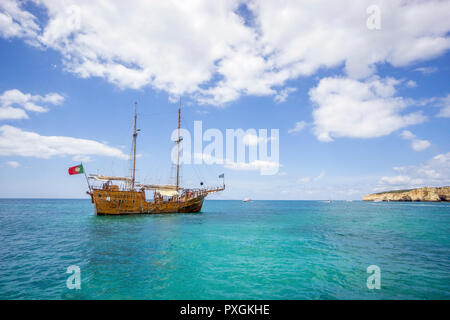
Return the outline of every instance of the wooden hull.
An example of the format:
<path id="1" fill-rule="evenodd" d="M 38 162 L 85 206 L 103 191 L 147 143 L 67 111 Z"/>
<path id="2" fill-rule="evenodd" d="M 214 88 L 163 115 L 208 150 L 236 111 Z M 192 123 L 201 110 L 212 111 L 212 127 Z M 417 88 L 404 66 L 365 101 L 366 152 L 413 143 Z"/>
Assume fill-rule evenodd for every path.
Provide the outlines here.
<path id="1" fill-rule="evenodd" d="M 193 213 L 201 211 L 204 199 L 208 193 L 206 192 L 202 192 L 190 197 L 179 197 L 166 200 L 146 201 L 144 191 L 125 191 L 113 190 L 95 189 L 89 193 L 95 206 L 95 211 L 97 215 L 118 215 L 141 214 L 153 214 L 176 213 Z"/>

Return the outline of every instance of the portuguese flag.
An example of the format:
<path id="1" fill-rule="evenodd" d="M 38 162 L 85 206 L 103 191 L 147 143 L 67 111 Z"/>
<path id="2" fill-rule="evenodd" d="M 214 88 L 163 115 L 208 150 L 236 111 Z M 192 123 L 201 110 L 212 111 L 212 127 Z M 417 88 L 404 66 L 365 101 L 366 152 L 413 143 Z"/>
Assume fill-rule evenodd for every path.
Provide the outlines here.
<path id="1" fill-rule="evenodd" d="M 84 169 L 82 164 L 80 164 L 80 165 L 72 167 L 71 166 L 68 170 L 69 175 L 72 175 L 84 173 Z"/>

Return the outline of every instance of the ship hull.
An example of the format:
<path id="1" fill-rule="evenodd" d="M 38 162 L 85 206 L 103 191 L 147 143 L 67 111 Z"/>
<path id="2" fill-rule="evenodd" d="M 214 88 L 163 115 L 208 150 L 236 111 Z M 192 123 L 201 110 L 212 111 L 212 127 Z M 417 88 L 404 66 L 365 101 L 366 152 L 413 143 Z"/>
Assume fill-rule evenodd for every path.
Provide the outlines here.
<path id="1" fill-rule="evenodd" d="M 144 214 L 186 213 L 196 213 L 201 211 L 203 203 L 207 193 L 201 193 L 193 197 L 183 197 L 157 201 L 145 201 L 145 193 L 142 191 L 129 191 L 107 190 L 97 189 L 90 193 L 92 202 L 95 206 L 95 211 L 97 215 L 121 215 Z"/>

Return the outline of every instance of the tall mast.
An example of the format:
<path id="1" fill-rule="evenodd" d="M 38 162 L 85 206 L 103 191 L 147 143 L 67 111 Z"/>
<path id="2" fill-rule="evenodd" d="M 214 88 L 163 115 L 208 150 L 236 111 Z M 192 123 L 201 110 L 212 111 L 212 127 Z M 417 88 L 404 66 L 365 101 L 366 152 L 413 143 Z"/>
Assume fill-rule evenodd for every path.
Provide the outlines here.
<path id="1" fill-rule="evenodd" d="M 180 136 L 180 132 L 181 116 L 181 96 L 180 98 L 180 105 L 178 111 L 178 122 L 177 129 L 178 133 L 177 146 L 177 155 L 176 174 L 176 186 L 177 190 L 178 190 L 180 182 L 180 163 L 179 165 L 180 159 L 180 143 L 182 140 Z"/>
<path id="2" fill-rule="evenodd" d="M 132 176 L 132 190 L 134 190 L 135 184 L 135 175 L 136 155 L 136 149 L 137 129 L 137 109 L 137 104 L 135 101 L 134 108 L 134 121 L 133 140 L 133 149 Z"/>

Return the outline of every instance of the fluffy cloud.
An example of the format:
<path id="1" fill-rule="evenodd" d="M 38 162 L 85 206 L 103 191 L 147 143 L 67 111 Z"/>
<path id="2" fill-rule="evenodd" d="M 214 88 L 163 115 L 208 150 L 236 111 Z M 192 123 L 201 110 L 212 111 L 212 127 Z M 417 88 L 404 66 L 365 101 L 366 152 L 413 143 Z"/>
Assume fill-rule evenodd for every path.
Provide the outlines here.
<path id="1" fill-rule="evenodd" d="M 148 85 L 176 96 L 183 94 L 201 94 L 205 100 L 212 95 L 223 101 L 229 100 L 242 87 L 256 93 L 259 89 L 255 83 L 254 89 L 246 87 L 241 78 L 246 70 L 251 76 L 258 67 L 260 57 L 252 51 L 255 33 L 244 25 L 241 17 L 234 12 L 237 8 L 239 1 L 193 1 L 188 4 L 180 1 L 135 1 L 129 2 L 117 1 L 109 3 L 86 1 L 41 1 L 42 5 L 47 7 L 50 19 L 39 39 L 43 45 L 60 51 L 63 55 L 66 68 L 82 77 L 101 76 L 120 87 L 129 88 L 139 88 Z M 227 73 L 229 81 L 234 81 L 233 87 L 222 85 L 217 92 L 205 91 L 199 86 L 212 80 L 219 69 Z M 234 63 L 241 58 L 237 69 Z M 241 73 L 236 79 L 235 72 Z"/>
<path id="2" fill-rule="evenodd" d="M 314 125 L 314 133 L 320 141 L 330 142 L 337 137 L 368 138 L 384 136 L 404 127 L 423 122 L 426 118 L 419 112 L 404 113 L 404 109 L 408 107 L 411 102 L 395 95 L 397 86 L 402 82 L 392 78 L 381 79 L 377 76 L 364 81 L 360 81 L 347 78 L 323 78 L 316 87 L 309 91 L 310 99 L 317 105 L 313 111 Z"/>
<path id="3" fill-rule="evenodd" d="M 248 133 L 243 136 L 242 141 L 244 145 L 252 146 L 256 146 L 262 144 L 264 144 L 274 140 L 274 137 L 267 138 L 261 137 L 255 134 L 252 134 Z"/>
<path id="4" fill-rule="evenodd" d="M 21 9 L 19 3 L 13 0 L 2 0 L 0 3 L 0 36 L 6 38 L 17 37 L 22 38 L 26 38 L 30 43 L 33 42 L 34 43 L 40 29 L 37 23 L 37 18 L 30 13 L 26 11 Z"/>
<path id="5" fill-rule="evenodd" d="M 405 166 L 393 168 L 397 175 L 389 176 L 383 176 L 379 181 L 379 185 L 376 190 L 381 190 L 394 187 L 399 188 L 411 188 L 423 186 L 437 186 L 450 185 L 450 152 L 437 155 L 436 156 L 422 164 L 414 166 Z"/>
<path id="6" fill-rule="evenodd" d="M 288 133 L 292 133 L 299 132 L 305 128 L 306 124 L 306 122 L 304 121 L 299 121 L 301 122 L 296 122 L 295 127 L 293 129 L 289 129 L 288 132 Z"/>
<path id="7" fill-rule="evenodd" d="M 20 163 L 16 161 L 8 161 L 7 164 L 8 165 L 13 168 L 18 168 L 20 165 Z"/>
<path id="8" fill-rule="evenodd" d="M 439 99 L 438 98 L 437 106 L 441 107 L 441 109 L 438 115 L 438 117 L 443 117 L 450 118 L 450 95 L 449 93 L 446 97 Z"/>
<path id="9" fill-rule="evenodd" d="M 450 27 L 449 12 L 439 12 L 439 10 L 450 10 L 450 3 L 439 1 L 422 1 L 406 2 L 398 0 L 394 1 L 376 1 L 380 10 L 382 26 L 380 30 L 369 30 L 366 25 L 367 17 L 366 10 L 374 1 L 328 1 L 300 2 L 295 0 L 287 1 L 278 1 L 264 0 L 251 2 L 251 7 L 257 16 L 262 41 L 271 52 L 277 67 L 293 76 L 311 74 L 321 67 L 333 67 L 343 63 L 348 74 L 352 77 L 365 77 L 375 71 L 375 64 L 387 62 L 395 66 L 404 66 L 418 60 L 434 57 L 450 48 L 450 42 L 447 33 Z"/>
<path id="10" fill-rule="evenodd" d="M 424 74 L 429 74 L 433 73 L 437 71 L 437 68 L 435 67 L 421 67 L 414 69 L 414 71 L 420 72 Z"/>
<path id="11" fill-rule="evenodd" d="M 198 0 L 187 3 L 182 1 L 147 1 L 143 0 L 96 2 L 85 0 L 41 0 L 35 2 L 46 10 L 49 19 L 42 19 L 40 28 L 35 17 L 12 1 L 6 0 L 0 6 L 0 35 L 7 38 L 20 37 L 60 52 L 66 69 L 82 77 L 102 77 L 122 88 L 139 88 L 147 86 L 166 91 L 171 95 L 189 94 L 201 103 L 218 105 L 237 99 L 242 95 L 276 95 L 275 101 L 282 102 L 289 92 L 285 85 L 288 80 L 311 75 L 323 68 L 335 68 L 343 65 L 348 76 L 354 78 L 366 77 L 375 72 L 377 64 L 389 63 L 394 66 L 404 66 L 438 56 L 450 48 L 448 33 L 450 29 L 450 1 L 406 1 L 396 0 L 377 1 L 381 14 L 381 30 L 368 30 L 366 23 L 368 16 L 366 10 L 374 1 L 316 1 L 224 0 L 218 1 Z M 239 8 L 246 5 L 248 9 L 245 16 L 239 15 Z"/>
<path id="12" fill-rule="evenodd" d="M 312 178 L 310 177 L 303 177 L 297 180 L 298 183 L 307 183 L 312 182 L 310 181 L 316 182 L 324 178 L 325 176 L 325 171 L 323 171 L 317 176 Z"/>
<path id="13" fill-rule="evenodd" d="M 285 102 L 290 93 L 292 93 L 296 91 L 298 89 L 294 88 L 291 88 L 289 87 L 282 90 L 274 97 L 274 101 L 277 103 L 280 103 Z"/>
<path id="14" fill-rule="evenodd" d="M 260 160 L 256 160 L 249 162 L 240 162 L 232 161 L 222 158 L 215 157 L 208 154 L 203 153 L 194 153 L 194 159 L 198 159 L 203 161 L 208 164 L 215 164 L 222 165 L 226 168 L 231 170 L 240 171 L 251 171 L 272 172 L 278 172 L 278 169 L 283 166 L 279 162 L 273 161 Z"/>
<path id="15" fill-rule="evenodd" d="M 425 140 L 414 139 L 411 143 L 413 150 L 418 151 L 422 151 L 426 149 L 431 145 L 429 141 Z"/>
<path id="16" fill-rule="evenodd" d="M 410 88 L 414 88 L 417 87 L 417 83 L 415 81 L 411 80 L 409 80 L 406 84 L 406 86 Z"/>
<path id="17" fill-rule="evenodd" d="M 323 178 L 325 175 L 325 171 L 322 171 L 318 176 L 313 179 L 316 181 L 323 179 Z"/>
<path id="18" fill-rule="evenodd" d="M 70 137 L 58 136 L 42 136 L 33 132 L 24 131 L 14 126 L 4 125 L 0 127 L 0 156 L 20 156 L 42 158 L 47 159 L 56 156 L 74 156 L 78 157 L 92 155 L 107 156 L 122 159 L 128 159 L 128 156 L 124 154 L 121 150 L 92 140 L 80 139 Z"/>
<path id="19" fill-rule="evenodd" d="M 394 186 L 406 185 L 411 186 L 411 185 L 415 186 L 419 185 L 423 183 L 423 179 L 414 179 L 408 176 L 398 175 L 396 176 L 385 176 L 380 179 L 379 183 L 386 185 L 396 185 Z"/>
<path id="20" fill-rule="evenodd" d="M 9 119 L 24 119 L 29 118 L 27 114 L 24 110 L 35 112 L 47 112 L 48 108 L 44 106 L 38 105 L 35 103 L 44 104 L 51 104 L 56 105 L 60 104 L 64 101 L 64 97 L 57 93 L 51 93 L 44 96 L 38 95 L 26 94 L 17 89 L 13 89 L 2 92 L 4 93 L 0 95 L 0 120 Z M 22 107 L 23 109 L 21 109 L 17 107 Z"/>
<path id="21" fill-rule="evenodd" d="M 27 113 L 22 109 L 10 107 L 9 106 L 3 107 L 0 106 L 0 120 L 9 119 L 27 119 L 28 117 Z"/>
<path id="22" fill-rule="evenodd" d="M 426 149 L 431 145 L 429 141 L 425 140 L 421 140 L 416 138 L 416 134 L 415 136 L 411 131 L 405 130 L 400 134 L 403 139 L 412 141 L 411 142 L 411 146 L 413 150 L 418 151 L 422 151 Z"/>

